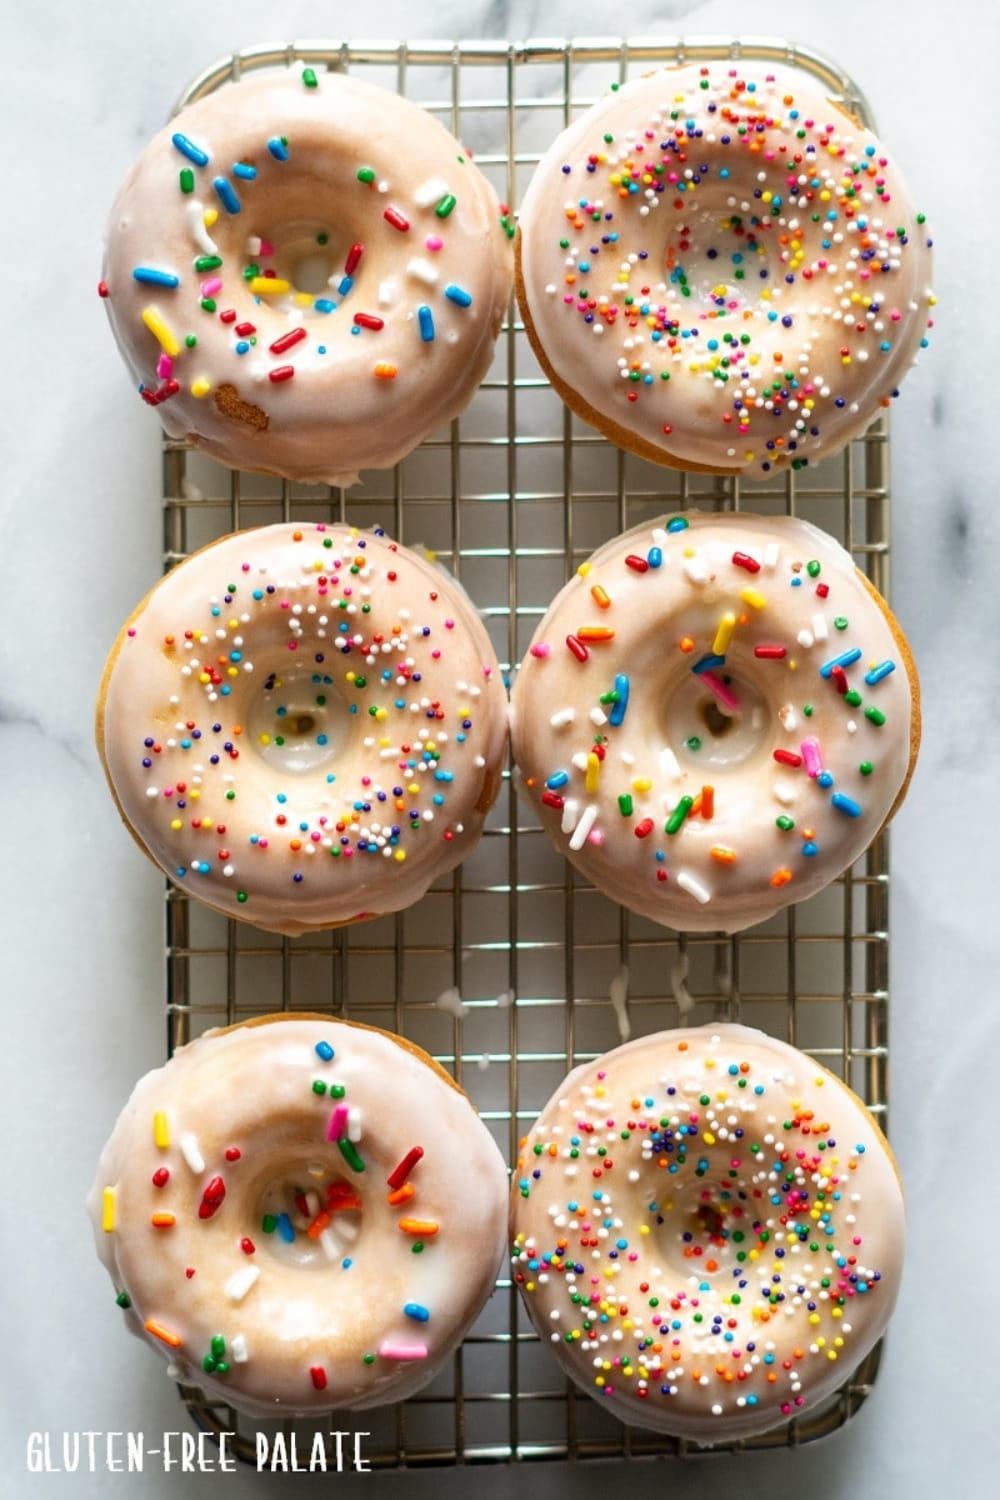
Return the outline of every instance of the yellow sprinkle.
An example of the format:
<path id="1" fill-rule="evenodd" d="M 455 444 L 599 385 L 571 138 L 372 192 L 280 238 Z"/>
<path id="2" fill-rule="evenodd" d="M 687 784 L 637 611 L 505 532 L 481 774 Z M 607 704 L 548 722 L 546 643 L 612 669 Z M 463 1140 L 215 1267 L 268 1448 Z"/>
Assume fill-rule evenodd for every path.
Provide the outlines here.
<path id="1" fill-rule="evenodd" d="M 199 399 L 203 398 L 211 389 L 211 383 L 204 377 L 199 377 L 192 382 L 190 387 L 190 391 L 192 395 Z"/>
<path id="2" fill-rule="evenodd" d="M 716 1136 L 710 1132 L 703 1132 L 703 1141 L 708 1145 L 714 1145 L 716 1142 Z"/>
<path id="3" fill-rule="evenodd" d="M 282 278 L 252 277 L 249 283 L 250 291 L 256 295 L 276 295 L 285 293 L 290 290 L 290 283 Z"/>
<path id="4" fill-rule="evenodd" d="M 116 1188 L 109 1186 L 103 1189 L 102 1212 L 102 1230 L 107 1233 L 113 1232 L 115 1228 L 116 1202 Z"/>
<path id="5" fill-rule="evenodd" d="M 154 307 L 150 306 L 143 310 L 142 317 L 143 322 L 158 341 L 166 354 L 171 357 L 176 356 L 180 353 L 181 347 L 176 337 L 166 322 Z"/>
<path id="6" fill-rule="evenodd" d="M 161 1149 L 167 1149 L 170 1145 L 170 1134 L 167 1113 L 163 1110 L 156 1110 L 153 1117 L 153 1124 L 154 1144 Z"/>
<path id="7" fill-rule="evenodd" d="M 588 794 L 594 794 L 598 791 L 600 779 L 600 761 L 597 755 L 592 752 L 588 754 L 585 781 L 585 789 Z"/>
<path id="8" fill-rule="evenodd" d="M 733 613 L 729 612 L 722 615 L 718 625 L 712 648 L 713 654 L 725 656 L 735 630 L 736 618 Z"/>
<path id="9" fill-rule="evenodd" d="M 818 1325 L 821 1320 L 818 1313 L 811 1313 L 808 1320 L 811 1325 Z"/>
<path id="10" fill-rule="evenodd" d="M 294 299 L 296 305 L 302 307 L 311 307 L 313 303 L 314 299 L 311 294 L 300 291 L 296 291 Z"/>
<path id="11" fill-rule="evenodd" d="M 217 221 L 219 216 L 219 211 L 214 207 L 208 207 L 203 214 L 203 222 L 207 228 L 212 228 Z"/>
<path id="12" fill-rule="evenodd" d="M 742 590 L 740 596 L 743 601 L 755 609 L 761 610 L 765 607 L 767 602 L 765 597 L 757 590 L 753 588 L 747 588 Z"/>
<path id="13" fill-rule="evenodd" d="M 591 562 L 585 562 L 578 565 L 577 573 L 581 578 L 585 578 L 591 570 Z"/>
<path id="14" fill-rule="evenodd" d="M 632 784 L 633 790 L 639 793 L 645 793 L 650 791 L 652 787 L 652 782 L 649 778 L 641 777 L 633 780 Z"/>
<path id="15" fill-rule="evenodd" d="M 397 849 L 394 854 L 394 858 L 396 862 L 403 862 L 406 858 L 406 851 L 401 849 Z"/>
<path id="16" fill-rule="evenodd" d="M 184 825 L 181 819 L 173 819 L 170 824 L 171 829 L 174 831 L 180 831 Z"/>

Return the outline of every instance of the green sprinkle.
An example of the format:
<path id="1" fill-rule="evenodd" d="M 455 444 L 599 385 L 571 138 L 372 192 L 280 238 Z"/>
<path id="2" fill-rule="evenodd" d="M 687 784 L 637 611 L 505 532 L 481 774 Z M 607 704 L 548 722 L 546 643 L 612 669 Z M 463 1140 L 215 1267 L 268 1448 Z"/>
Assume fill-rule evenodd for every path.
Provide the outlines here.
<path id="1" fill-rule="evenodd" d="M 691 736 L 686 742 L 686 748 L 692 751 L 696 751 L 700 750 L 702 742 L 699 736 Z"/>
<path id="2" fill-rule="evenodd" d="M 811 717 L 813 713 L 813 706 L 810 704 L 808 704 L 803 706 L 803 712 L 806 717 Z"/>
<path id="3" fill-rule="evenodd" d="M 874 768 L 873 763 L 867 760 L 860 763 L 859 768 L 860 774 L 867 777 L 871 774 Z"/>
<path id="4" fill-rule="evenodd" d="M 886 718 L 885 714 L 877 708 L 873 707 L 865 708 L 865 717 L 877 727 L 884 725 Z"/>
<path id="5" fill-rule="evenodd" d="M 275 1231 L 277 1221 L 275 1215 L 271 1214 L 264 1214 L 261 1225 L 262 1233 L 271 1234 Z"/>
<path id="6" fill-rule="evenodd" d="M 126 1291 L 120 1291 L 115 1299 L 118 1306 L 123 1309 L 127 1309 L 131 1307 L 131 1300 Z"/>
<path id="7" fill-rule="evenodd" d="M 211 1353 L 217 1359 L 224 1357 L 225 1353 L 225 1338 L 221 1335 L 214 1335 L 211 1340 Z"/>
<path id="8" fill-rule="evenodd" d="M 776 826 L 783 831 L 787 832 L 793 830 L 795 826 L 794 820 L 786 815 L 779 815 L 776 820 Z"/>
<path id="9" fill-rule="evenodd" d="M 376 1356 L 374 1353 L 369 1352 L 364 1354 L 363 1361 L 366 1365 L 370 1365 L 375 1362 Z"/>
<path id="10" fill-rule="evenodd" d="M 216 301 L 212 298 L 206 297 L 201 299 L 201 308 L 208 312 L 215 313 L 217 306 Z"/>
<path id="11" fill-rule="evenodd" d="M 863 701 L 860 693 L 854 689 L 850 689 L 844 696 L 845 703 L 852 707 L 859 707 Z"/>
<path id="12" fill-rule="evenodd" d="M 424 1249 L 424 1242 L 420 1241 L 415 1241 L 411 1248 L 411 1253 L 416 1254 L 422 1253 Z"/>
<path id="13" fill-rule="evenodd" d="M 374 182 L 376 177 L 376 172 L 371 167 L 363 166 L 357 170 L 357 180 L 365 184 L 370 184 Z"/>
<path id="14" fill-rule="evenodd" d="M 842 631 L 847 628 L 849 622 L 847 618 L 842 616 L 836 616 L 833 623 L 836 629 Z"/>
<path id="15" fill-rule="evenodd" d="M 319 232 L 316 236 L 316 243 L 324 247 L 328 242 L 328 234 L 325 232 Z"/>
<path id="16" fill-rule="evenodd" d="M 436 206 L 435 211 L 437 217 L 444 219 L 448 217 L 454 209 L 457 201 L 455 196 L 449 193 L 442 197 Z"/>
<path id="17" fill-rule="evenodd" d="M 331 1097 L 335 1099 L 342 1099 L 346 1093 L 346 1087 L 341 1084 L 331 1084 L 329 1090 Z"/>
<path id="18" fill-rule="evenodd" d="M 222 266 L 223 262 L 222 257 L 215 255 L 204 255 L 196 258 L 194 262 L 194 269 L 198 272 L 202 272 L 216 269 Z"/>
<path id="19" fill-rule="evenodd" d="M 191 348 L 195 347 L 197 340 L 196 334 L 187 334 L 185 337 L 185 343 L 186 347 Z"/>
<path id="20" fill-rule="evenodd" d="M 665 825 L 665 832 L 669 835 L 676 834 L 683 824 L 693 804 L 693 797 L 686 795 L 681 798 Z"/>
<path id="21" fill-rule="evenodd" d="M 818 560 L 810 560 L 807 564 L 807 572 L 811 578 L 817 577 L 820 573 L 821 569 L 821 565 Z M 790 376 L 786 373 L 785 377 L 786 381 Z"/>
<path id="22" fill-rule="evenodd" d="M 623 817 L 631 817 L 633 813 L 633 799 L 631 794 L 621 794 L 618 798 L 618 804 L 620 812 Z"/>
<path id="23" fill-rule="evenodd" d="M 195 184 L 193 171 L 189 168 L 185 168 L 180 171 L 179 177 L 180 187 L 182 193 L 189 194 L 193 192 Z"/>
<path id="24" fill-rule="evenodd" d="M 248 893 L 244 891 L 237 892 L 237 901 L 242 904 L 247 902 L 248 898 Z"/>
<path id="25" fill-rule="evenodd" d="M 302 78 L 303 84 L 308 88 L 316 88 L 318 84 L 316 73 L 310 66 L 303 69 Z"/>
<path id="26" fill-rule="evenodd" d="M 322 1080 L 317 1079 L 312 1082 L 312 1091 L 318 1095 L 325 1095 L 327 1087 L 326 1083 Z"/>
<path id="27" fill-rule="evenodd" d="M 365 1163 L 359 1155 L 355 1146 L 347 1137 L 343 1137 L 338 1140 L 337 1145 L 343 1157 L 354 1172 L 361 1173 L 365 1171 Z"/>
<path id="28" fill-rule="evenodd" d="M 210 1355 L 206 1355 L 202 1362 L 203 1370 L 207 1373 L 214 1373 L 216 1370 L 216 1360 Z"/>

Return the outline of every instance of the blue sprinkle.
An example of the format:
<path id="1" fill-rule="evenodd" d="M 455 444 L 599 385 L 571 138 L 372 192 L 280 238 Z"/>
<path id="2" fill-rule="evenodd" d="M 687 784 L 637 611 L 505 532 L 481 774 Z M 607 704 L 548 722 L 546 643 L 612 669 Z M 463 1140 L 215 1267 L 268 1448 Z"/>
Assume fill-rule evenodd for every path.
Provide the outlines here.
<path id="1" fill-rule="evenodd" d="M 452 771 L 436 770 L 434 774 L 434 780 L 441 782 L 451 782 L 454 778 L 454 774 Z"/>
<path id="2" fill-rule="evenodd" d="M 322 313 L 327 314 L 335 310 L 337 305 L 332 300 L 325 298 L 316 299 L 313 305 L 316 310 Z"/>
<path id="3" fill-rule="evenodd" d="M 434 325 L 432 312 L 430 307 L 422 304 L 418 309 L 419 328 L 422 341 L 427 342 L 434 341 L 435 335 Z"/>
<path id="4" fill-rule="evenodd" d="M 181 133 L 174 133 L 172 137 L 172 143 L 181 154 L 196 165 L 201 167 L 207 165 L 209 161 L 209 157 L 207 153 L 197 146 Z"/>
<path id="5" fill-rule="evenodd" d="M 270 138 L 267 143 L 267 148 L 271 155 L 277 160 L 282 162 L 288 160 L 288 150 L 286 144 L 279 138 Z"/>
<path id="6" fill-rule="evenodd" d="M 133 277 L 138 282 L 168 288 L 176 288 L 180 283 L 180 279 L 176 274 L 145 267 L 136 267 L 133 271 Z"/>
<path id="7" fill-rule="evenodd" d="M 672 518 L 667 524 L 667 531 L 673 533 L 687 529 L 689 524 L 686 518 L 678 516 Z"/>
<path id="8" fill-rule="evenodd" d="M 692 673 L 698 675 L 721 666 L 725 665 L 725 657 L 715 654 L 708 654 L 697 661 L 691 668 Z"/>
<path id="9" fill-rule="evenodd" d="M 235 162 L 232 169 L 234 175 L 245 180 L 254 180 L 257 175 L 257 169 L 251 165 L 241 162 Z"/>
<path id="10" fill-rule="evenodd" d="M 862 815 L 862 806 L 841 792 L 834 792 L 831 798 L 832 805 L 852 818 L 856 818 Z"/>
<path id="11" fill-rule="evenodd" d="M 403 1311 L 406 1316 L 418 1322 L 425 1323 L 429 1321 L 430 1313 L 428 1308 L 420 1304 L 412 1302 L 409 1302 L 404 1305 Z"/>
<path id="12" fill-rule="evenodd" d="M 817 785 L 825 789 L 833 785 L 834 778 L 828 770 L 823 770 L 817 776 Z"/>
<path id="13" fill-rule="evenodd" d="M 866 684 L 871 685 L 875 685 L 895 670 L 895 662 L 891 660 L 886 660 L 866 673 L 864 679 Z"/>
<path id="14" fill-rule="evenodd" d="M 281 1238 L 287 1243 L 292 1243 L 295 1238 L 295 1232 L 289 1216 L 286 1212 L 281 1212 L 276 1219 L 276 1225 Z"/>
<path id="15" fill-rule="evenodd" d="M 342 1269 L 349 1270 L 353 1264 L 353 1259 L 350 1257 L 346 1257 L 342 1262 Z"/>
<path id="16" fill-rule="evenodd" d="M 338 293 L 342 296 L 346 296 L 352 288 L 354 283 L 353 278 L 345 274 L 341 279 L 338 285 Z"/>
<path id="17" fill-rule="evenodd" d="M 329 1061 L 333 1059 L 335 1055 L 334 1048 L 327 1041 L 323 1040 L 315 1044 L 315 1052 L 323 1061 Z"/>
<path id="18" fill-rule="evenodd" d="M 856 662 L 862 655 L 861 649 L 856 647 L 847 651 L 825 663 L 820 669 L 820 675 L 827 679 L 831 676 L 834 669 L 838 667 L 846 668 Z"/>
<path id="19" fill-rule="evenodd" d="M 242 339 L 237 341 L 235 348 L 235 352 L 239 355 L 245 355 L 249 350 L 251 346 L 247 340 Z"/>
<path id="20" fill-rule="evenodd" d="M 647 560 L 649 567 L 654 569 L 659 568 L 662 564 L 662 550 L 658 547 L 652 547 L 647 555 Z"/>
<path id="21" fill-rule="evenodd" d="M 625 674 L 619 674 L 615 676 L 614 691 L 619 695 L 611 710 L 608 720 L 612 726 L 618 727 L 623 723 L 628 706 L 630 687 L 629 677 Z"/>
<path id="22" fill-rule="evenodd" d="M 448 300 L 457 305 L 464 308 L 470 306 L 472 302 L 472 298 L 471 294 L 462 288 L 455 284 L 449 284 L 444 289 L 444 294 Z"/>
<path id="23" fill-rule="evenodd" d="M 213 186 L 221 203 L 230 214 L 237 215 L 241 210 L 241 206 L 232 186 L 226 178 L 221 176 L 213 179 Z"/>
<path id="24" fill-rule="evenodd" d="M 552 790 L 557 790 L 569 783 L 569 776 L 567 772 L 562 770 L 553 774 L 546 782 L 547 789 Z"/>

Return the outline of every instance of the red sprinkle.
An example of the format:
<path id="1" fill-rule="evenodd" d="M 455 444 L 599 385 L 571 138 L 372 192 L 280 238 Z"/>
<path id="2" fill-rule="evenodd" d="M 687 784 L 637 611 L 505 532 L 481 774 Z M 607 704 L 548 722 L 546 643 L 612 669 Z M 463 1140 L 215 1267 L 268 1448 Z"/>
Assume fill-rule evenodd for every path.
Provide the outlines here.
<path id="1" fill-rule="evenodd" d="M 307 330 L 302 325 L 293 328 L 273 341 L 269 346 L 270 353 L 280 354 L 307 337 Z"/>
<path id="2" fill-rule="evenodd" d="M 774 750 L 773 755 L 774 760 L 782 764 L 792 767 L 798 767 L 802 765 L 802 757 L 796 753 L 780 748 Z"/>
<path id="3" fill-rule="evenodd" d="M 245 1255 L 251 1255 L 255 1253 L 255 1246 L 253 1241 L 248 1237 L 243 1237 L 240 1241 L 240 1248 Z"/>
<path id="4" fill-rule="evenodd" d="M 405 1155 L 387 1179 L 388 1186 L 394 1190 L 402 1186 L 413 1168 L 424 1155 L 424 1148 L 420 1146 L 414 1146 Z"/>
<path id="5" fill-rule="evenodd" d="M 739 551 L 735 551 L 732 557 L 733 564 L 742 568 L 749 572 L 754 574 L 760 571 L 760 563 L 755 559 L 749 555 Z"/>
<path id="6" fill-rule="evenodd" d="M 239 1148 L 233 1147 L 226 1148 L 225 1155 L 227 1161 L 234 1161 L 239 1160 L 241 1156 L 241 1152 Z M 217 832 L 221 833 L 225 831 L 224 827 L 217 825 Z"/>
<path id="7" fill-rule="evenodd" d="M 561 810 L 564 806 L 564 798 L 557 793 L 547 789 L 542 795 L 542 802 L 546 805 Z"/>
<path id="8" fill-rule="evenodd" d="M 272 383 L 276 383 L 288 380 L 294 377 L 295 371 L 294 367 L 290 365 L 283 365 L 271 370 L 268 377 Z"/>
<path id="9" fill-rule="evenodd" d="M 206 1185 L 198 1211 L 199 1218 L 206 1219 L 212 1217 L 221 1205 L 226 1195 L 226 1189 L 223 1180 L 220 1176 L 216 1176 Z"/>
<path id="10" fill-rule="evenodd" d="M 589 657 L 589 650 L 577 636 L 571 634 L 566 637 L 566 645 L 579 662 L 585 662 Z"/>
<path id="11" fill-rule="evenodd" d="M 408 231 L 410 227 L 409 221 L 405 217 L 399 210 L 391 206 L 385 209 L 383 216 L 386 221 L 394 228 L 402 232 Z"/>
<path id="12" fill-rule="evenodd" d="M 376 331 L 381 330 L 384 326 L 384 320 L 376 315 L 371 315 L 363 312 L 359 312 L 353 316 L 353 322 L 360 327 Z"/>
<path id="13" fill-rule="evenodd" d="M 249 322 L 242 322 L 237 324 L 234 331 L 239 335 L 243 337 L 256 333 L 256 326 Z"/>
<path id="14" fill-rule="evenodd" d="M 779 645 L 759 644 L 754 647 L 754 656 L 761 659 L 783 659 L 787 655 L 787 651 L 786 647 Z"/>
<path id="15" fill-rule="evenodd" d="M 648 571 L 649 567 L 647 560 L 634 554 L 626 555 L 625 563 L 629 568 L 639 573 L 644 573 Z"/>
<path id="16" fill-rule="evenodd" d="M 633 830 L 636 837 L 640 839 L 646 838 L 653 830 L 654 823 L 652 818 L 647 817 L 637 824 Z"/>
<path id="17" fill-rule="evenodd" d="M 828 597 L 829 591 L 829 586 L 825 583 L 818 583 L 815 591 L 817 596 L 824 599 Z"/>
<path id="18" fill-rule="evenodd" d="M 838 692 L 843 695 L 847 693 L 849 685 L 846 673 L 842 666 L 834 666 L 831 671 L 831 679 Z"/>
<path id="19" fill-rule="evenodd" d="M 237 315 L 235 309 L 230 308 L 219 312 L 219 318 L 224 324 L 229 324 L 234 322 Z"/>
<path id="20" fill-rule="evenodd" d="M 324 1368 L 320 1366 L 312 1366 L 310 1372 L 313 1386 L 318 1390 L 324 1390 L 327 1386 L 327 1376 Z"/>
<path id="21" fill-rule="evenodd" d="M 109 289 L 105 280 L 101 280 L 98 284 L 97 291 L 98 289 L 98 295 L 102 298 L 107 298 L 109 295 Z"/>
<path id="22" fill-rule="evenodd" d="M 345 268 L 345 275 L 352 276 L 360 260 L 364 250 L 363 244 L 359 243 L 355 243 L 351 247 L 346 259 Z"/>
<path id="23" fill-rule="evenodd" d="M 169 1168 L 161 1167 L 156 1170 L 152 1177 L 152 1182 L 155 1187 L 160 1188 L 166 1184 L 170 1176 Z"/>

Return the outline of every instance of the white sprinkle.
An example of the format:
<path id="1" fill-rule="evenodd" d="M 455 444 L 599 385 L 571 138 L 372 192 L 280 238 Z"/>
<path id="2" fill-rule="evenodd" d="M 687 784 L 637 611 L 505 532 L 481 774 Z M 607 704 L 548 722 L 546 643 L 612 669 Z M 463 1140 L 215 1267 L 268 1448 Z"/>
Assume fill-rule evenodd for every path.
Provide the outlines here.
<path id="1" fill-rule="evenodd" d="M 575 719 L 575 710 L 570 707 L 559 711 L 550 717 L 550 725 L 555 728 L 560 728 L 565 727 L 573 723 Z"/>
<path id="2" fill-rule="evenodd" d="M 205 1162 L 200 1149 L 198 1139 L 194 1134 L 188 1133 L 180 1137 L 179 1144 L 181 1152 L 191 1171 L 196 1174 L 202 1174 L 205 1170 Z"/>
<path id="3" fill-rule="evenodd" d="M 204 206 L 200 201 L 193 200 L 186 205 L 186 210 L 189 218 L 191 232 L 198 246 L 207 254 L 214 255 L 218 253 L 218 247 L 209 234 L 204 222 Z"/>
<path id="4" fill-rule="evenodd" d="M 663 747 L 659 753 L 659 766 L 662 774 L 673 779 L 679 779 L 682 774 L 680 766 L 674 753 L 669 747 Z"/>
<path id="5" fill-rule="evenodd" d="M 225 1286 L 225 1292 L 228 1298 L 234 1303 L 241 1303 L 257 1281 L 261 1274 L 259 1266 L 253 1264 L 249 1264 L 231 1276 Z"/>
<path id="6" fill-rule="evenodd" d="M 610 987 L 610 1000 L 616 1016 L 621 1041 L 625 1042 L 629 1040 L 631 1033 L 631 1027 L 627 1007 L 627 996 L 629 977 L 629 971 L 627 966 L 623 966 L 612 980 Z"/>
<path id="7" fill-rule="evenodd" d="M 247 252 L 251 257 L 255 257 L 260 254 L 262 241 L 259 236 L 251 235 L 247 239 L 246 246 Z"/>
<path id="8" fill-rule="evenodd" d="M 508 989 L 497 996 L 496 1001 L 497 1008 L 504 1009 L 508 1008 L 513 1004 L 514 998 L 514 991 Z"/>
<path id="9" fill-rule="evenodd" d="M 436 284 L 438 280 L 438 272 L 432 264 L 422 257 L 414 257 L 407 263 L 406 270 L 408 276 L 426 285 L 431 286 Z"/>
<path id="10" fill-rule="evenodd" d="M 699 558 L 695 557 L 686 558 L 683 566 L 685 574 L 692 583 L 700 584 L 706 581 L 707 574 L 703 564 Z"/>
<path id="11" fill-rule="evenodd" d="M 392 306 L 397 299 L 397 293 L 396 284 L 393 279 L 386 279 L 380 283 L 377 296 L 378 305 L 384 308 Z"/>
<path id="12" fill-rule="evenodd" d="M 362 1137 L 362 1126 L 360 1109 L 356 1107 L 349 1108 L 348 1121 L 348 1139 L 352 1142 L 356 1143 L 361 1141 Z"/>
<path id="13" fill-rule="evenodd" d="M 776 567 L 779 560 L 780 551 L 778 543 L 772 542 L 765 547 L 762 560 L 763 566 L 768 571 L 772 570 Z"/>
<path id="14" fill-rule="evenodd" d="M 573 833 L 569 843 L 569 848 L 574 851 L 581 849 L 586 841 L 596 821 L 598 814 L 598 804 L 590 804 L 585 808 Z"/>
<path id="15" fill-rule="evenodd" d="M 245 1334 L 241 1333 L 232 1337 L 230 1341 L 230 1351 L 232 1362 L 237 1363 L 246 1363 L 248 1360 L 248 1352 Z"/>
<path id="16" fill-rule="evenodd" d="M 589 717 L 591 721 L 596 727 L 600 727 L 607 722 L 607 716 L 600 707 L 596 707 L 591 710 Z"/>
<path id="17" fill-rule="evenodd" d="M 786 806 L 792 805 L 797 799 L 797 790 L 787 782 L 779 781 L 773 784 L 772 791 L 777 800 Z"/>
<path id="18" fill-rule="evenodd" d="M 333 1261 L 339 1258 L 341 1251 L 340 1244 L 331 1232 L 328 1226 L 317 1236 L 318 1242 L 328 1260 Z"/>
<path id="19" fill-rule="evenodd" d="M 812 633 L 807 629 L 801 629 L 796 638 L 799 645 L 804 649 L 808 649 L 812 647 L 814 643 L 814 639 Z"/>
<path id="20" fill-rule="evenodd" d="M 708 903 L 711 897 L 710 891 L 693 876 L 683 870 L 676 877 L 676 883 L 684 890 L 693 896 L 699 903 L 704 904 Z"/>
<path id="21" fill-rule="evenodd" d="M 574 799 L 570 798 L 565 801 L 562 813 L 561 830 L 564 834 L 569 834 L 575 827 L 579 803 Z"/>
<path id="22" fill-rule="evenodd" d="M 441 178 L 433 178 L 426 181 L 414 190 L 413 198 L 416 205 L 421 208 L 429 207 L 438 203 L 444 197 L 449 195 L 451 190 L 448 184 Z"/>
<path id="23" fill-rule="evenodd" d="M 579 751 L 572 756 L 571 763 L 575 769 L 585 773 L 588 768 L 588 752 L 584 751 Z"/>
<path id="24" fill-rule="evenodd" d="M 828 637 L 828 629 L 825 617 L 821 614 L 817 613 L 813 618 L 812 626 L 814 639 L 819 642 L 827 641 Z"/>
<path id="25" fill-rule="evenodd" d="M 778 714 L 779 720 L 783 728 L 786 732 L 791 733 L 797 728 L 798 722 L 798 717 L 792 705 L 788 704 L 784 704 L 779 709 Z"/>
<path id="26" fill-rule="evenodd" d="M 653 544 L 662 548 L 668 541 L 668 534 L 666 530 L 660 527 L 654 527 L 651 533 L 651 537 Z"/>

